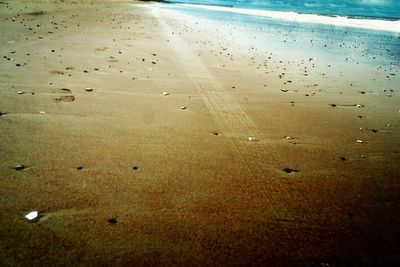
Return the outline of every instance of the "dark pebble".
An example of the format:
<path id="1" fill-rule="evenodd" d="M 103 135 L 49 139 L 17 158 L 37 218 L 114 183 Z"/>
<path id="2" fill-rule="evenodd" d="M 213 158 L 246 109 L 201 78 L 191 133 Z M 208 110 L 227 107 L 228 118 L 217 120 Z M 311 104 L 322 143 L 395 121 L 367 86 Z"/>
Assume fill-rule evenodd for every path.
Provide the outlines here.
<path id="1" fill-rule="evenodd" d="M 108 223 L 112 224 L 116 224 L 117 222 L 118 221 L 114 218 L 109 219 L 108 220 L 107 219 Z"/>
<path id="2" fill-rule="evenodd" d="M 138 170 L 140 168 L 137 166 L 133 166 L 132 169 L 134 170 Z"/>
<path id="3" fill-rule="evenodd" d="M 19 171 L 20 170 L 24 170 L 26 167 L 22 164 L 17 164 L 14 168 L 14 169 Z"/>
<path id="4" fill-rule="evenodd" d="M 289 168 L 286 168 L 282 169 L 282 171 L 289 174 L 292 173 L 299 172 L 299 170 Z"/>

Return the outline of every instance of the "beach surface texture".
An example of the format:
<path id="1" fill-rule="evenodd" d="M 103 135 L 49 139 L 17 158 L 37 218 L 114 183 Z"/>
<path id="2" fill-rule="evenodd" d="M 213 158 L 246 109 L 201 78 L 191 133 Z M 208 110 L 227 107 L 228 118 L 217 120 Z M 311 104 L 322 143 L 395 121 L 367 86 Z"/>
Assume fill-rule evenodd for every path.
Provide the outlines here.
<path id="1" fill-rule="evenodd" d="M 295 267 L 370 266 L 400 266 L 400 31 L 395 21 L 382 23 L 378 28 L 363 20 L 361 27 L 353 22 L 330 23 L 333 18 L 308 17 L 263 11 L 258 15 L 240 8 L 116 0 L 86 1 L 14 0 L 0 3 L 0 266 L 291 266 Z"/>

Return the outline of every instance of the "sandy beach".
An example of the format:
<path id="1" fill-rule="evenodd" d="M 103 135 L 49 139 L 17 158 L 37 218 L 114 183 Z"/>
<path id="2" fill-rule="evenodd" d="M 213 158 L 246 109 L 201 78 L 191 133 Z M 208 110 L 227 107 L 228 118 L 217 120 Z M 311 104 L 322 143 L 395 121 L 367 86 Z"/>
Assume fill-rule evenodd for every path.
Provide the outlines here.
<path id="1" fill-rule="evenodd" d="M 393 62 L 378 57 L 375 64 L 355 60 L 355 55 L 368 54 L 360 42 L 352 44 L 353 54 L 331 57 L 323 51 L 321 58 L 311 55 L 314 43 L 307 40 L 304 55 L 292 47 L 303 40 L 293 35 L 278 32 L 263 52 L 263 38 L 232 24 L 209 23 L 205 19 L 182 16 L 161 7 L 159 3 L 127 1 L 34 1 L 20 0 L 0 2 L 0 218 L 0 266 L 244 266 L 400 266 L 400 79 L 398 55 L 393 55 Z M 328 44 L 329 51 L 357 41 L 347 37 Z M 39 211 L 40 218 L 31 224 L 24 217 L 29 211 Z"/>

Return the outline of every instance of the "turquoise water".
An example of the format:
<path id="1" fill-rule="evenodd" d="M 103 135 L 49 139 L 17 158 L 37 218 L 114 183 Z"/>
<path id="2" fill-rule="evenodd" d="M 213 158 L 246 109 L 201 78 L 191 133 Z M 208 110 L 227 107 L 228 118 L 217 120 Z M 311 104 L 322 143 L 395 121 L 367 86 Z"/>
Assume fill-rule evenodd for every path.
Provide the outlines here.
<path id="1" fill-rule="evenodd" d="M 167 2 L 197 4 L 212 5 L 227 6 L 237 8 L 257 9 L 278 11 L 293 12 L 309 14 L 315 14 L 331 16 L 344 16 L 362 18 L 372 18 L 386 20 L 400 20 L 400 0 L 248 0 L 250 1 L 241 0 L 167 0 Z"/>

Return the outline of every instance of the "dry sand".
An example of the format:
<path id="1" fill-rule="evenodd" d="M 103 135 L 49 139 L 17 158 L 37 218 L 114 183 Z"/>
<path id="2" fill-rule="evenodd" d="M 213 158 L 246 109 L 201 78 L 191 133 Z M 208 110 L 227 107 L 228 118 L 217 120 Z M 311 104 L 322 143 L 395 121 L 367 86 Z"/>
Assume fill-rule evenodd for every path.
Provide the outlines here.
<path id="1" fill-rule="evenodd" d="M 67 266 L 216 265 L 311 266 L 398 266 L 400 262 L 400 147 L 399 93 L 379 88 L 349 85 L 348 79 L 337 77 L 335 86 L 327 80 L 305 59 L 311 78 L 304 80 L 304 71 L 289 59 L 265 61 L 235 50 L 233 43 L 229 50 L 236 56 L 234 61 L 213 35 L 202 37 L 200 25 L 186 25 L 146 4 L 129 1 L 21 1 L 0 2 L 0 137 L 0 266 Z M 42 217 L 35 223 L 28 223 L 23 216 L 31 210 L 39 210 Z M 399 84 L 399 75 L 392 75 L 390 81 L 374 74 L 392 89 Z M 354 83 L 359 85 L 370 73 L 361 71 Z M 265 77 L 259 67 L 265 65 L 274 71 Z M 16 164 L 24 164 L 25 170 L 15 170 Z M 286 69 L 282 80 L 282 63 Z"/>

